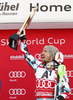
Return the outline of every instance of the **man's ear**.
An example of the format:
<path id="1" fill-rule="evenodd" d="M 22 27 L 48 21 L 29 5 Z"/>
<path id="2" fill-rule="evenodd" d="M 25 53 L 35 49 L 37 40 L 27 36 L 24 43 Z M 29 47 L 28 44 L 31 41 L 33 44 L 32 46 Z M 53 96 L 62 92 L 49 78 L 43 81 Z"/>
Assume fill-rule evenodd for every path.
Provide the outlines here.
<path id="1" fill-rule="evenodd" d="M 50 62 L 54 61 L 53 60 L 53 59 L 50 55 Z"/>

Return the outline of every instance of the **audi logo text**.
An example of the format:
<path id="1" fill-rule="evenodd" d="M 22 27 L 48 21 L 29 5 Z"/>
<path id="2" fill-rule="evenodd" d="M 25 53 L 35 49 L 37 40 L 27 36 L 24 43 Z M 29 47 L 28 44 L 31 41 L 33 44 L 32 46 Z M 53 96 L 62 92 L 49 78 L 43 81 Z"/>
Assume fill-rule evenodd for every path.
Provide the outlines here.
<path id="1" fill-rule="evenodd" d="M 23 88 L 20 89 L 19 87 L 18 89 L 16 88 L 13 89 L 12 87 L 9 91 L 9 94 L 12 95 L 25 95 L 26 94 L 26 90 Z"/>
<path id="2" fill-rule="evenodd" d="M 9 73 L 9 77 L 12 78 L 24 78 L 26 75 L 27 74 L 23 71 L 10 71 Z"/>

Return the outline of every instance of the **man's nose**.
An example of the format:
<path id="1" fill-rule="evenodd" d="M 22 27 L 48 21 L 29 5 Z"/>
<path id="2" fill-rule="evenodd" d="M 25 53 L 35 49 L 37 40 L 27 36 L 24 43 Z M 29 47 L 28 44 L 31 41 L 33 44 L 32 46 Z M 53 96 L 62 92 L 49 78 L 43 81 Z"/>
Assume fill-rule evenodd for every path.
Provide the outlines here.
<path id="1" fill-rule="evenodd" d="M 45 53 L 43 52 L 40 54 L 43 55 Z"/>

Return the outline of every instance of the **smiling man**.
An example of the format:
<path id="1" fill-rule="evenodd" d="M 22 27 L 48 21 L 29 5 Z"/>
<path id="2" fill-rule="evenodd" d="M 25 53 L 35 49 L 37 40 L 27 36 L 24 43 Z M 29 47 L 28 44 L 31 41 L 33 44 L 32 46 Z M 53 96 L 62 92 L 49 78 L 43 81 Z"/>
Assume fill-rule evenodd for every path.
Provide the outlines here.
<path id="1" fill-rule="evenodd" d="M 21 46 L 21 50 L 24 55 L 24 56 L 26 60 L 33 69 L 34 69 L 36 78 L 36 90 L 35 92 L 36 100 L 54 100 L 54 94 L 55 88 L 54 89 L 55 85 L 55 75 L 56 77 L 55 70 L 55 65 L 53 61 L 55 57 L 55 55 L 58 51 L 59 53 L 59 51 L 56 47 L 52 45 L 48 45 L 43 48 L 42 55 L 42 61 L 35 60 L 35 59 L 28 51 L 26 43 L 26 37 L 24 33 L 25 33 L 25 31 L 24 29 L 21 36 L 20 34 Z M 66 97 L 69 91 L 69 86 L 68 82 L 69 82 L 67 77 L 66 74 L 63 76 L 62 83 L 62 93 L 56 98 L 55 99 L 56 100 L 64 100 Z"/>
<path id="2" fill-rule="evenodd" d="M 45 62 L 47 64 L 51 62 L 53 62 L 51 61 L 55 58 L 55 54 L 60 51 L 55 47 L 52 45 L 48 45 L 43 48 L 42 57 L 42 62 Z"/>

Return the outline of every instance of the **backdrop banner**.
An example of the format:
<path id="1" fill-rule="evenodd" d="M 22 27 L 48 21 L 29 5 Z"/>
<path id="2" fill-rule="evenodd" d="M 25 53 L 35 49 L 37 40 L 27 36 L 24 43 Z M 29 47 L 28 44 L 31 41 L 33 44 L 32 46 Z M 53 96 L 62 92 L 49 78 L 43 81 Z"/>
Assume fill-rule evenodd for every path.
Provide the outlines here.
<path id="1" fill-rule="evenodd" d="M 0 30 L 0 81 L 1 79 L 0 86 L 1 87 L 0 94 L 0 100 L 12 100 L 10 99 L 17 100 L 35 100 L 35 88 L 36 84 L 35 79 L 35 73 L 34 71 L 29 65 L 24 58 L 21 52 L 20 47 L 20 40 L 18 43 L 18 50 L 11 49 L 9 46 L 9 36 L 10 36 L 17 32 L 19 30 Z M 36 58 L 34 59 L 41 60 L 41 53 L 45 45 L 52 45 L 56 46 L 59 50 L 61 52 L 64 54 L 64 63 L 66 67 L 67 76 L 68 76 L 70 84 L 70 91 L 66 99 L 67 100 L 72 100 L 73 98 L 73 79 L 72 81 L 73 75 L 73 66 L 72 68 L 73 60 L 73 29 L 49 29 L 45 30 L 44 29 L 40 30 L 26 30 L 26 36 L 27 38 L 26 43 L 28 47 L 29 52 Z"/>
<path id="2" fill-rule="evenodd" d="M 44 1 L 40 0 L 39 1 L 35 0 L 30 0 L 32 1 L 26 0 L 15 0 L 15 2 L 12 1 L 14 0 L 2 0 L 0 3 L 0 29 L 17 29 L 17 24 L 19 24 L 18 29 L 21 25 L 26 19 L 30 12 L 31 14 L 36 6 L 37 8 L 37 10 L 35 15 L 32 21 L 32 23 L 29 28 L 30 30 L 31 28 L 34 29 L 32 28 L 36 29 L 43 28 L 41 29 L 46 28 L 52 27 L 56 28 L 54 27 L 58 28 L 57 27 L 61 28 L 59 27 L 66 28 L 73 28 L 73 0 L 45 0 L 47 1 L 43 0 Z M 56 23 L 56 25 L 52 26 L 51 25 L 52 23 Z M 59 24 L 60 22 L 60 26 Z"/>
<path id="3" fill-rule="evenodd" d="M 73 1 L 71 0 L 65 0 L 67 1 L 63 0 L 58 0 L 60 1 L 56 0 L 48 0 L 44 1 L 40 0 L 41 1 L 34 0 L 36 1 L 32 0 L 31 1 L 27 0 L 21 0 L 23 1 L 19 0 L 15 0 L 15 2 L 12 1 L 14 0 L 2 0 L 2 2 L 0 2 L 0 23 L 15 23 L 22 22 L 27 18 L 28 14 L 32 12 L 35 7 L 37 7 L 37 12 L 36 10 L 37 14 L 35 16 L 34 20 L 32 21 L 37 23 L 44 22 L 73 22 L 73 12 L 72 14 L 73 10 Z"/>

